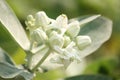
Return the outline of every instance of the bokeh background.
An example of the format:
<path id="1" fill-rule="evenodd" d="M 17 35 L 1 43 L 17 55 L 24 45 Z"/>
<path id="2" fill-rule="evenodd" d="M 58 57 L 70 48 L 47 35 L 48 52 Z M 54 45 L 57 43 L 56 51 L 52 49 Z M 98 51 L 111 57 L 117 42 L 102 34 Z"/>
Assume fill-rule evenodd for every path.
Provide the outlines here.
<path id="1" fill-rule="evenodd" d="M 83 74 L 100 74 L 112 77 L 115 80 L 120 80 L 120 0 L 7 0 L 7 1 L 14 11 L 22 24 L 24 27 L 25 29 L 26 27 L 24 21 L 26 20 L 26 16 L 30 14 L 33 14 L 39 11 L 45 11 L 49 17 L 54 18 L 54 19 L 59 15 L 63 13 L 67 15 L 69 19 L 82 16 L 83 15 L 97 14 L 101 14 L 101 15 L 111 19 L 113 22 L 113 30 L 112 35 L 109 41 L 108 41 L 101 47 L 95 52 L 86 58 L 87 63 L 87 67 L 85 69 L 82 73 Z M 17 64 L 19 64 L 23 62 L 21 59 L 23 59 L 24 61 L 25 54 L 20 54 L 23 53 L 20 49 L 16 49 L 16 51 L 10 50 L 8 48 L 8 51 L 11 51 L 11 56 L 12 54 L 13 59 L 15 59 Z M 59 72 L 61 71 L 51 71 L 44 74 L 40 74 L 43 75 L 38 77 L 43 77 L 47 76 L 50 80 L 52 80 L 52 78 L 62 77 L 63 75 Z M 16 56 L 18 52 L 20 53 L 19 58 L 17 57 Z M 52 72 L 55 75 L 51 75 Z"/>

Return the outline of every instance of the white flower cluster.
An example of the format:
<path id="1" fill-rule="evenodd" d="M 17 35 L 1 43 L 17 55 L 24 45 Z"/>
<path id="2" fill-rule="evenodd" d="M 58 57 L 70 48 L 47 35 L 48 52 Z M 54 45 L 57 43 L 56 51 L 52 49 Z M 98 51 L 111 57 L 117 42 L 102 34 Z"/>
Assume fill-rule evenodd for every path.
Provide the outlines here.
<path id="1" fill-rule="evenodd" d="M 65 65 L 67 67 L 72 61 L 76 60 L 78 63 L 81 60 L 79 56 L 80 52 L 78 52 L 84 49 L 91 44 L 91 40 L 89 36 L 80 36 L 78 35 L 80 31 L 79 21 L 74 21 L 70 23 L 68 23 L 68 19 L 66 15 L 63 14 L 57 17 L 56 20 L 52 19 L 47 16 L 45 12 L 41 11 L 35 14 L 35 16 L 29 15 L 28 15 L 26 23 L 27 27 L 27 30 L 28 28 L 30 32 L 31 44 L 31 52 L 32 50 L 35 55 L 37 53 L 37 49 L 35 48 L 38 48 L 38 50 L 47 49 L 48 49 L 49 53 L 58 54 L 57 57 L 55 57 L 51 58 L 51 62 Z"/>

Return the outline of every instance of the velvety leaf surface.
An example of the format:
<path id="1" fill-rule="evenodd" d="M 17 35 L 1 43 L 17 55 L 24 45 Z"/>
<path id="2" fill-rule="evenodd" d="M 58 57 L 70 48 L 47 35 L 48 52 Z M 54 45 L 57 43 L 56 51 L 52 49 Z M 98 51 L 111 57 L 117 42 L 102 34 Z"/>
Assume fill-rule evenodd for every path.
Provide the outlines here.
<path id="1" fill-rule="evenodd" d="M 90 15 L 92 16 L 87 15 L 86 16 L 82 16 L 79 18 L 80 17 L 71 19 L 68 21 L 71 22 L 75 20 L 79 20 L 79 22 L 80 26 L 87 23 L 92 21 L 96 19 L 102 15 Z"/>
<path id="2" fill-rule="evenodd" d="M 0 0 L 0 22 L 4 25 L 3 29 L 4 27 L 12 36 L 16 41 L 23 49 L 28 50 L 29 48 L 29 44 L 30 44 L 25 32 L 22 26 L 17 18 L 10 7 L 9 6 L 5 1 L 6 0 Z"/>
<path id="3" fill-rule="evenodd" d="M 0 77 L 3 78 L 7 79 L 10 78 L 17 78 L 15 79 L 24 78 L 26 80 L 31 80 L 33 77 L 34 76 L 30 73 L 22 69 L 18 69 L 17 67 L 13 66 L 8 63 L 6 63 L 0 62 Z"/>
<path id="4" fill-rule="evenodd" d="M 14 63 L 8 54 L 0 48 L 0 62 L 6 62 L 12 65 L 14 65 Z"/>
<path id="5" fill-rule="evenodd" d="M 32 74 L 28 72 L 25 71 L 21 73 L 20 76 L 24 78 L 26 80 L 32 80 L 33 78 L 33 74 Z"/>
<path id="6" fill-rule="evenodd" d="M 92 40 L 92 44 L 90 46 L 83 50 L 81 50 L 80 55 L 81 59 L 82 58 L 97 50 L 100 46 L 110 38 L 112 31 L 112 21 L 104 17 L 98 17 L 98 18 L 86 24 L 82 25 L 81 26 L 81 30 L 79 34 L 80 35 L 86 35 L 90 36 L 91 40 Z"/>
<path id="7" fill-rule="evenodd" d="M 18 75 L 24 71 L 20 69 L 17 69 L 17 68 L 13 66 L 8 63 L 6 63 L 0 62 L 0 76 L 3 78 L 12 78 Z"/>
<path id="8" fill-rule="evenodd" d="M 4 29 L 3 29 L 2 25 L 3 26 L 0 22 L 0 47 L 6 51 L 4 52 L 7 52 L 12 58 L 15 62 L 17 64 L 23 63 L 25 57 L 25 53 L 23 49 L 17 44 L 15 40 L 13 40 L 13 39 L 8 32 Z M 19 58 L 18 56 L 19 54 Z"/>
<path id="9" fill-rule="evenodd" d="M 91 45 L 86 48 L 83 50 L 81 50 L 79 54 L 80 58 L 83 58 L 89 55 L 95 51 L 105 42 L 110 38 L 112 31 L 112 21 L 104 17 L 98 16 L 94 15 L 96 16 L 83 16 L 79 18 L 73 19 L 75 20 L 79 20 L 81 25 L 80 24 L 81 29 L 79 35 L 83 35 L 83 36 L 87 35 L 85 36 L 90 36 L 90 37 L 92 41 Z M 82 65 L 80 64 L 76 64 L 72 63 L 70 67 L 67 69 L 67 73 L 71 72 L 73 73 L 69 74 L 73 76 L 79 74 L 81 70 L 80 66 Z"/>

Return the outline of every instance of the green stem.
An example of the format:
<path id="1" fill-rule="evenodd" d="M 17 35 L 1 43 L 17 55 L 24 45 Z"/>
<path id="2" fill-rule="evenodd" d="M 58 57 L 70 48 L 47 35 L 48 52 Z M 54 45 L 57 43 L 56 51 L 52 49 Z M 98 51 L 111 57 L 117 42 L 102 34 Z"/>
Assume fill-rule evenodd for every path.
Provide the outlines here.
<path id="1" fill-rule="evenodd" d="M 27 62 L 27 67 L 29 70 L 31 65 L 33 54 L 33 53 L 29 51 L 25 52 L 27 53 L 27 58 L 26 56 Z"/>
<path id="2" fill-rule="evenodd" d="M 27 57 L 26 55 L 27 64 L 26 66 L 29 70 L 31 65 L 33 54 L 31 51 L 33 46 L 33 41 L 31 41 L 30 47 L 28 51 L 24 51 L 27 53 Z"/>
<path id="3" fill-rule="evenodd" d="M 50 53 L 50 48 L 48 51 L 42 58 L 38 63 L 31 71 L 34 72 L 45 60 L 49 55 Z"/>

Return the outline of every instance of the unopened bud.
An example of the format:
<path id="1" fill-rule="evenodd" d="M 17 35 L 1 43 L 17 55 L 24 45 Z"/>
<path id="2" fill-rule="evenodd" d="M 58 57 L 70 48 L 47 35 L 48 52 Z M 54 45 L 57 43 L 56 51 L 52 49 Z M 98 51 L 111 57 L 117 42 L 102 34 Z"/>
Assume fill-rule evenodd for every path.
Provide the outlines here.
<path id="1" fill-rule="evenodd" d="M 68 46 L 69 45 L 71 41 L 70 37 L 66 36 L 64 36 L 64 47 L 63 45 L 64 48 Z"/>
<path id="2" fill-rule="evenodd" d="M 76 37 L 79 33 L 80 29 L 79 22 L 77 21 L 75 21 L 73 22 L 68 25 L 68 30 L 67 28 L 66 34 L 72 38 Z"/>
<path id="3" fill-rule="evenodd" d="M 50 45 L 54 47 L 55 46 L 57 46 L 62 47 L 64 43 L 64 40 L 62 36 L 54 32 L 53 32 L 50 38 L 49 37 L 49 41 Z"/>
<path id="4" fill-rule="evenodd" d="M 58 25 L 57 26 L 62 28 L 66 28 L 67 27 L 68 19 L 66 15 L 65 14 L 61 14 L 63 15 L 58 16 L 56 20 Z"/>
<path id="5" fill-rule="evenodd" d="M 82 50 L 84 49 L 91 44 L 91 40 L 89 36 L 78 36 L 76 39 L 76 43 L 79 49 Z"/>
<path id="6" fill-rule="evenodd" d="M 35 16 L 36 22 L 35 24 L 38 26 L 40 26 L 44 27 L 50 23 L 50 21 L 48 17 L 45 12 L 41 11 L 37 13 L 36 14 Z"/>
<path id="7" fill-rule="evenodd" d="M 27 24 L 27 29 L 30 29 L 31 30 L 35 28 L 35 20 L 33 16 L 32 15 L 28 15 L 27 17 L 27 21 L 25 21 L 26 26 Z"/>
<path id="8" fill-rule="evenodd" d="M 46 34 L 42 29 L 39 28 L 34 31 L 33 32 L 31 36 L 31 37 L 35 42 L 40 43 L 44 43 L 48 38 Z"/>

